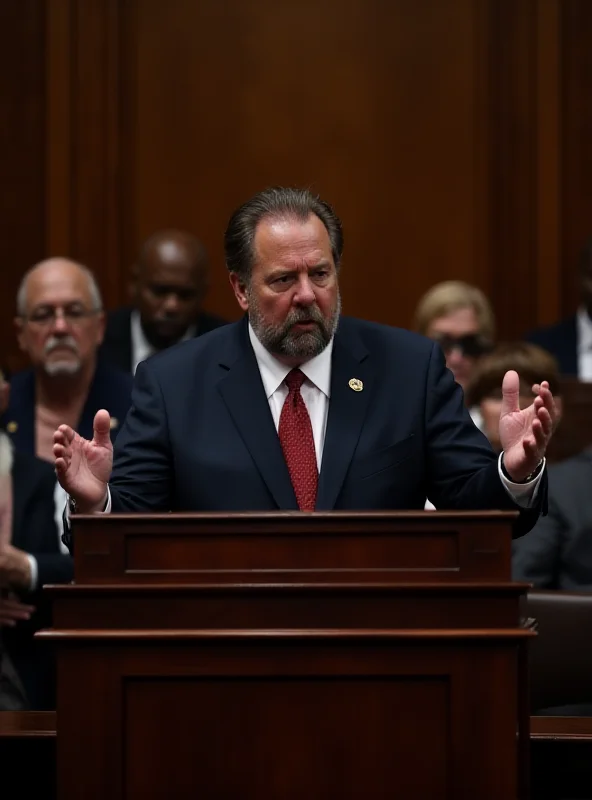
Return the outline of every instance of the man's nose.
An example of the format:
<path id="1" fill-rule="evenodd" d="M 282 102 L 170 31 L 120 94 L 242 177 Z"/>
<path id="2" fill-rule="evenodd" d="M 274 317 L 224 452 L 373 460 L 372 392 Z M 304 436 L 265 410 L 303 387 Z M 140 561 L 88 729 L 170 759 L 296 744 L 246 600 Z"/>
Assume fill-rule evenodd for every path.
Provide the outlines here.
<path id="1" fill-rule="evenodd" d="M 294 297 L 295 304 L 307 306 L 312 305 L 316 300 L 313 286 L 308 276 L 303 276 L 298 283 Z"/>
<path id="2" fill-rule="evenodd" d="M 179 299 L 177 294 L 173 293 L 169 293 L 165 298 L 163 305 L 163 311 L 168 314 L 177 314 L 179 310 Z"/>
<path id="3" fill-rule="evenodd" d="M 460 347 L 454 346 L 448 351 L 446 359 L 448 365 L 458 365 L 462 362 L 463 358 L 463 352 Z"/>
<path id="4" fill-rule="evenodd" d="M 62 309 L 55 309 L 55 312 L 53 320 L 52 329 L 54 333 L 68 333 L 69 330 L 67 321 L 64 313 Z"/>

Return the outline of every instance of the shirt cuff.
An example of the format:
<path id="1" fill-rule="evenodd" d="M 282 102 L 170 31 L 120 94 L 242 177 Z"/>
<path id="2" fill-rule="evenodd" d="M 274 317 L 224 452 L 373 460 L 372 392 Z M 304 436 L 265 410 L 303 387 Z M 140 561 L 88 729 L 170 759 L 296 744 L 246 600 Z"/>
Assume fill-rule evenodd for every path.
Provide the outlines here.
<path id="1" fill-rule="evenodd" d="M 522 483 L 518 484 L 511 481 L 503 474 L 502 467 L 502 463 L 503 451 L 498 458 L 498 472 L 503 486 L 510 497 L 522 508 L 530 508 L 536 500 L 540 483 L 546 466 L 546 459 L 543 459 L 543 464 L 537 476 L 532 480 L 527 483 Z"/>
<path id="2" fill-rule="evenodd" d="M 107 498 L 105 506 L 103 510 L 96 513 L 110 513 L 112 508 L 111 496 L 109 487 L 107 487 Z M 64 512 L 65 520 L 69 525 L 71 516 L 70 513 L 70 496 L 68 494 Z"/>
<path id="3" fill-rule="evenodd" d="M 32 554 L 26 553 L 27 557 L 29 561 L 30 567 L 30 582 L 29 591 L 33 592 L 37 589 L 38 575 L 38 566 L 37 559 Z"/>

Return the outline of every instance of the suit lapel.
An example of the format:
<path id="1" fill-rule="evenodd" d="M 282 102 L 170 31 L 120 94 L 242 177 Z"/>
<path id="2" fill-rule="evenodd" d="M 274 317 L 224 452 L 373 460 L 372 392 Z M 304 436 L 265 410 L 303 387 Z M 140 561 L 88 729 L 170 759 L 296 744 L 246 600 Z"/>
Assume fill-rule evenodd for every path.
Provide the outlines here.
<path id="1" fill-rule="evenodd" d="M 6 430 L 14 444 L 16 450 L 34 455 L 36 450 L 35 379 L 33 370 L 27 370 L 14 378 L 11 384 L 10 404 L 4 416 L 4 422 Z"/>
<path id="2" fill-rule="evenodd" d="M 297 504 L 287 467 L 261 379 L 257 361 L 249 341 L 247 323 L 246 321 L 236 326 L 237 336 L 233 347 L 221 364 L 229 373 L 219 382 L 218 387 L 231 416 L 257 468 L 279 508 L 285 510 L 298 510 Z"/>
<path id="3" fill-rule="evenodd" d="M 366 359 L 367 351 L 358 338 L 338 331 L 335 338 L 332 363 L 331 384 L 331 393 L 316 508 L 318 510 L 332 510 L 335 504 L 357 445 L 372 394 L 373 378 L 371 367 Z M 354 391 L 349 383 L 352 378 L 362 382 L 362 391 Z M 340 327 L 345 323 L 342 319 Z"/>

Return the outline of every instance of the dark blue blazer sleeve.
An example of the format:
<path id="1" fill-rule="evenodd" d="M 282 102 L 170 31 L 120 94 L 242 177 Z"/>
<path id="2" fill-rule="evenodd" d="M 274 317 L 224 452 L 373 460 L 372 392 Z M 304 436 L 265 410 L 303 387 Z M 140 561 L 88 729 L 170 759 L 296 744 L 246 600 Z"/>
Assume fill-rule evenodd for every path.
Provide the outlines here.
<path id="1" fill-rule="evenodd" d="M 140 363 L 136 372 L 132 396 L 132 404 L 124 426 L 118 436 L 110 485 L 113 511 L 136 511 L 140 512 L 167 511 L 171 509 L 171 489 L 174 478 L 174 468 L 169 445 L 168 423 L 165 405 L 160 387 L 145 363 Z"/>

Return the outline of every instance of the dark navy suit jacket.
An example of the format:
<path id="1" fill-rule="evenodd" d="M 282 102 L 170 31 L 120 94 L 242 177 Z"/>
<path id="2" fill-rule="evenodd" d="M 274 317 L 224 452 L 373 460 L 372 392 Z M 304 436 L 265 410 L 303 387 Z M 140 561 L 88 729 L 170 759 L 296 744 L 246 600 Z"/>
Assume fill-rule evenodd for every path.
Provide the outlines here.
<path id="1" fill-rule="evenodd" d="M 543 348 L 553 355 L 558 362 L 560 371 L 563 375 L 578 376 L 577 331 L 576 316 L 574 315 L 553 325 L 532 331 L 525 336 L 525 340 Z"/>
<path id="2" fill-rule="evenodd" d="M 497 459 L 484 436 L 475 428 L 464 405 L 463 393 L 446 367 L 441 349 L 428 339 L 406 331 L 350 318 L 342 318 L 335 336 L 332 358 L 331 391 L 317 502 L 317 510 L 422 509 L 428 495 L 438 509 L 517 509 L 499 480 Z M 114 467 L 110 484 L 114 511 L 198 510 L 202 511 L 297 510 L 297 504 L 248 333 L 248 322 L 244 319 L 172 348 L 140 364 L 136 376 L 132 407 L 116 443 Z M 546 501 L 546 478 L 542 481 L 537 508 L 521 514 L 516 533 L 522 533 L 533 525 Z M 363 381 L 363 391 L 353 391 L 348 383 L 353 378 Z"/>
<path id="3" fill-rule="evenodd" d="M 131 399 L 132 380 L 131 376 L 99 360 L 76 431 L 85 438 L 93 439 L 93 419 L 98 410 L 104 408 L 110 412 L 113 421 L 112 440 L 117 436 L 130 405 Z M 36 431 L 35 420 L 35 376 L 33 370 L 28 370 L 12 375 L 10 383 L 10 405 L 0 420 L 0 426 L 7 431 L 17 451 L 34 455 L 36 451 L 35 435 Z"/>
<path id="4" fill-rule="evenodd" d="M 550 466 L 549 513 L 545 518 L 541 518 L 529 534 L 513 543 L 513 570 L 514 580 L 533 583 L 536 588 L 576 592 L 592 592 L 592 504 L 589 499 L 592 482 L 592 450 L 588 449 L 572 458 Z"/>

